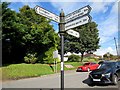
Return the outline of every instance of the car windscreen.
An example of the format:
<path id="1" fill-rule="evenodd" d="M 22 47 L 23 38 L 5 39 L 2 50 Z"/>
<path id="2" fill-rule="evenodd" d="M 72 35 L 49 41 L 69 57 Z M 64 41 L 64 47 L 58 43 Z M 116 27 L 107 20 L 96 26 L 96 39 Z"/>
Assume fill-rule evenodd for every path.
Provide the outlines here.
<path id="1" fill-rule="evenodd" d="M 114 67 L 114 63 L 103 63 L 99 65 L 98 69 L 108 69 Z"/>
<path id="2" fill-rule="evenodd" d="M 85 63 L 84 66 L 87 65 L 91 64 L 89 63 Z"/>

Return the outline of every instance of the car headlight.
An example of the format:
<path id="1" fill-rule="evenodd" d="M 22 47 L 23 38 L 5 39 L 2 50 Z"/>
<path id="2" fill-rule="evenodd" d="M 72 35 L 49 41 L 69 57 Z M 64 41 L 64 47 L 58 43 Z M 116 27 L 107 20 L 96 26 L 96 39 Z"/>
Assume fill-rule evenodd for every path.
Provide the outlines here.
<path id="1" fill-rule="evenodd" d="M 107 74 L 102 74 L 102 76 L 108 76 L 109 78 L 110 74 L 111 73 L 105 73 Z"/>

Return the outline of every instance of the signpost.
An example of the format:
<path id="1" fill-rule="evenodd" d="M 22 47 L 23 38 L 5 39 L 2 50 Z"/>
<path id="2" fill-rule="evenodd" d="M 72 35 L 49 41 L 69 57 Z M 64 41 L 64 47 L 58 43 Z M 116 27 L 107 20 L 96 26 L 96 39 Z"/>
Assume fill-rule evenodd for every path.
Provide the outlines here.
<path id="1" fill-rule="evenodd" d="M 86 6 L 71 13 L 65 16 L 63 10 L 61 11 L 60 16 L 58 16 L 53 13 L 52 13 L 49 11 L 40 7 L 41 6 L 37 6 L 36 5 L 35 10 L 36 13 L 41 15 L 54 21 L 59 23 L 59 30 L 61 41 L 60 39 L 61 43 L 61 90 L 64 90 L 64 34 L 67 33 L 74 36 L 78 38 L 80 37 L 79 33 L 71 29 L 87 23 L 90 21 L 91 21 L 91 16 L 87 14 L 89 14 L 91 10 L 91 8 L 88 4 L 88 6 Z M 57 58 L 57 51 L 56 51 L 53 53 L 55 58 L 56 56 Z"/>
<path id="2" fill-rule="evenodd" d="M 74 20 L 74 21 L 69 22 L 65 24 L 65 30 L 66 30 L 77 27 L 78 26 L 83 25 L 91 21 L 91 17 L 87 15 L 87 16 L 82 17 Z"/>
<path id="3" fill-rule="evenodd" d="M 64 90 L 64 40 L 65 26 L 65 16 L 63 10 L 62 10 L 60 14 L 60 20 L 59 27 L 59 31 L 61 38 L 60 37 L 61 41 L 60 39 L 61 43 L 61 90 Z"/>
<path id="4" fill-rule="evenodd" d="M 79 33 L 75 31 L 70 29 L 71 30 L 67 30 L 67 33 L 70 35 L 74 36 L 78 38 L 80 37 Z"/>
<path id="5" fill-rule="evenodd" d="M 88 5 L 75 11 L 65 16 L 65 21 L 66 23 L 77 18 L 81 17 L 90 13 L 91 9 L 92 8 Z"/>

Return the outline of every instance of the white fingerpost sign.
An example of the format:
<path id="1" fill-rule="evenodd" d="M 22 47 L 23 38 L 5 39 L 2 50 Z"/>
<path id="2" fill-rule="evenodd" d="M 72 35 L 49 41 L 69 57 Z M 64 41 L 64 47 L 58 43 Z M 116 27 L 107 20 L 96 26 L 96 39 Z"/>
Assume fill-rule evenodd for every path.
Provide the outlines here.
<path id="1" fill-rule="evenodd" d="M 88 5 L 75 11 L 71 13 L 66 15 L 65 17 L 65 21 L 66 23 L 77 18 L 81 17 L 90 13 L 91 9 L 92 8 Z"/>
<path id="2" fill-rule="evenodd" d="M 59 23 L 60 21 L 60 20 L 59 16 L 55 15 L 55 14 L 50 12 L 50 11 L 44 9 L 39 6 L 35 6 L 35 9 L 36 13 L 41 15 L 47 18 L 54 20 L 54 21 Z"/>
<path id="3" fill-rule="evenodd" d="M 79 33 L 75 31 L 70 29 L 70 30 L 65 31 L 68 33 L 68 34 L 78 38 L 80 37 L 80 34 Z"/>
<path id="4" fill-rule="evenodd" d="M 65 24 L 65 30 L 71 29 L 81 25 L 83 25 L 89 22 L 90 20 L 91 22 L 91 17 L 87 15 L 88 16 L 85 16 L 81 18 L 79 18 L 73 21 L 69 22 Z"/>

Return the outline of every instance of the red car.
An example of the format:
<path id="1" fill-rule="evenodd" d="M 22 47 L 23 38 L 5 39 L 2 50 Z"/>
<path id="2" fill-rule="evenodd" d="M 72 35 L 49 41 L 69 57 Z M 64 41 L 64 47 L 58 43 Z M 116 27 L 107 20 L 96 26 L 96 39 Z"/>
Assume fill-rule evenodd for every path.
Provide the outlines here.
<path id="1" fill-rule="evenodd" d="M 87 63 L 86 62 L 83 66 L 79 66 L 76 71 L 78 72 L 81 71 L 90 71 L 94 70 L 98 68 L 99 64 L 90 62 Z"/>

